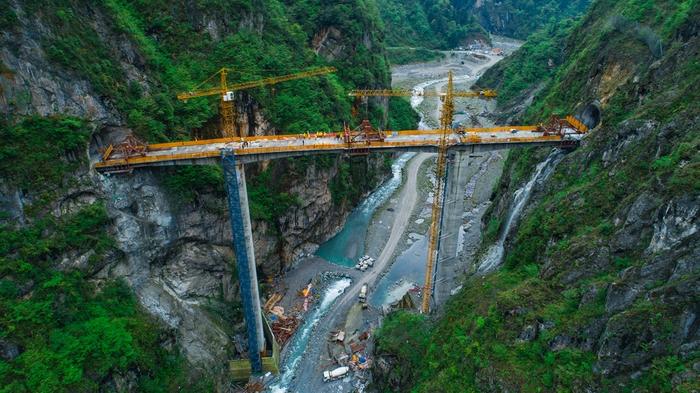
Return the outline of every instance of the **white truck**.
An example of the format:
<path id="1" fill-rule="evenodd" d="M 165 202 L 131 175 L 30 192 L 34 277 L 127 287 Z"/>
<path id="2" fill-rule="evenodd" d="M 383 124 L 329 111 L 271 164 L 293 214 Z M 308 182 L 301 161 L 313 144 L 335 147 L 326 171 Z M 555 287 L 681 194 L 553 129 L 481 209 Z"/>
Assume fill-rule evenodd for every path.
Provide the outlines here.
<path id="1" fill-rule="evenodd" d="M 340 367 L 333 370 L 323 372 L 323 378 L 324 382 L 327 382 L 337 380 L 342 378 L 350 371 L 349 367 Z"/>
<path id="2" fill-rule="evenodd" d="M 358 298 L 359 302 L 361 303 L 363 308 L 367 308 L 367 299 L 368 285 L 364 284 L 361 289 Z"/>

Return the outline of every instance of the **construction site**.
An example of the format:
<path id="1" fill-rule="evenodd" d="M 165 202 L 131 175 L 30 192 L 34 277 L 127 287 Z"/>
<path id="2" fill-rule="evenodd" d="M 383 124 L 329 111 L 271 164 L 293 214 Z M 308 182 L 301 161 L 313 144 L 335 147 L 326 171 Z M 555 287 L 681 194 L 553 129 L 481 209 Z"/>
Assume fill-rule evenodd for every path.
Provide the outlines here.
<path id="1" fill-rule="evenodd" d="M 418 75 L 402 78 L 399 69 L 394 80 L 405 84 L 421 81 L 415 87 L 378 90 L 355 90 L 349 94 L 361 102 L 372 97 L 407 97 L 422 115 L 421 130 L 383 130 L 366 120 L 334 132 L 309 132 L 292 135 L 248 136 L 235 128 L 234 92 L 302 78 L 319 77 L 337 70 L 327 67 L 245 83 L 230 83 L 226 67 L 194 89 L 177 96 L 181 101 L 213 96 L 220 100 L 221 138 L 147 145 L 130 135 L 122 143 L 105 147 L 94 167 L 105 175 L 121 176 L 146 167 L 185 165 L 223 165 L 236 260 L 247 333 L 247 347 L 237 344 L 241 353 L 248 353 L 248 359 L 231 359 L 230 374 L 250 391 L 322 391 L 339 382 L 350 390 L 363 391 L 371 379 L 373 332 L 380 324 L 384 314 L 398 307 L 428 314 L 435 311 L 455 289 L 449 281 L 470 269 L 460 258 L 468 231 L 460 217 L 468 204 L 473 211 L 472 223 L 476 221 L 485 201 L 475 201 L 475 182 L 482 181 L 500 151 L 528 146 L 565 150 L 575 148 L 589 128 L 573 116 L 551 117 L 548 123 L 529 125 L 481 126 L 488 121 L 488 101 L 499 94 L 491 90 L 472 91 L 468 89 L 478 75 L 502 57 L 500 49 L 496 55 L 460 53 L 461 64 L 446 62 L 434 65 L 432 80 Z M 284 158 L 321 154 L 365 155 L 377 152 L 392 153 L 399 159 L 395 162 L 394 184 L 372 203 L 370 226 L 348 230 L 364 230 L 371 234 L 361 247 L 367 254 L 353 256 L 351 267 L 313 255 L 296 262 L 285 274 L 266 283 L 273 290 L 262 298 L 257 276 L 246 185 L 245 164 Z M 409 251 L 415 252 L 411 262 L 393 264 Z M 395 281 L 386 283 L 385 275 Z"/>
<path id="2" fill-rule="evenodd" d="M 351 393 L 574 392 L 649 393 L 700 392 L 700 89 L 700 0 L 169 0 L 13 0 L 0 2 L 0 386 L 0 393 L 114 392 L 119 393 Z"/>

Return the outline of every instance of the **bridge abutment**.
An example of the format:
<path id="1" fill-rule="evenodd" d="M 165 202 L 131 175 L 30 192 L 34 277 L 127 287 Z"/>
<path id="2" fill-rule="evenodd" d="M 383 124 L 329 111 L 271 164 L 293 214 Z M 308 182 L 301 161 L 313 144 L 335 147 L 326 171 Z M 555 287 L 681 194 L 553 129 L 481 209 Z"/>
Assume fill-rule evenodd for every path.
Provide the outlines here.
<path id="1" fill-rule="evenodd" d="M 249 358 L 252 373 L 262 373 L 262 354 L 265 350 L 265 341 L 254 251 L 252 227 L 250 218 L 244 164 L 236 161 L 235 154 L 230 150 L 222 150 L 222 163 L 227 193 L 227 198 L 233 238 L 233 245 L 235 253 L 243 310 L 247 329 Z"/>

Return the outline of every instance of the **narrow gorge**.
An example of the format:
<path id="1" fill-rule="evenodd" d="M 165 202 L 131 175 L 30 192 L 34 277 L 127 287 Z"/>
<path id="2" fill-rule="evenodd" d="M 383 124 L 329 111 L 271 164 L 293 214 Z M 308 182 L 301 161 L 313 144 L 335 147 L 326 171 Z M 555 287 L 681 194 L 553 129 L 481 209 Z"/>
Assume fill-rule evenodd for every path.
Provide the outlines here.
<path id="1" fill-rule="evenodd" d="M 0 8 L 0 393 L 51 392 L 700 392 L 700 104 L 696 86 L 700 72 L 700 5 L 698 0 L 446 0 L 252 0 L 52 0 L 7 0 Z M 238 160 L 234 175 L 221 168 L 225 156 Z"/>

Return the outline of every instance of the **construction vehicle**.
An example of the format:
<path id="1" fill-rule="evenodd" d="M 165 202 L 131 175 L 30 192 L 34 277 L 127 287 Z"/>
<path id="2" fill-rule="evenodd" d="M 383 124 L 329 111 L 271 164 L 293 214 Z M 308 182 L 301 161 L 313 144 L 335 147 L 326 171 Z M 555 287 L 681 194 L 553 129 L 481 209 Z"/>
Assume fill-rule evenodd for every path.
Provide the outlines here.
<path id="1" fill-rule="evenodd" d="M 355 266 L 356 269 L 359 270 L 363 271 L 363 272 L 374 265 L 374 260 L 375 259 L 370 257 L 366 255 L 361 258 Z"/>
<path id="2" fill-rule="evenodd" d="M 343 366 L 345 367 L 340 367 L 333 370 L 323 372 L 323 378 L 324 382 L 328 382 L 337 380 L 342 378 L 350 371 L 349 367 Z"/>
<path id="3" fill-rule="evenodd" d="M 221 127 L 222 135 L 226 137 L 247 136 L 236 133 L 236 120 L 237 116 L 235 111 L 234 92 L 242 90 L 266 86 L 288 81 L 332 73 L 338 70 L 333 67 L 322 67 L 291 74 L 257 80 L 237 83 L 233 84 L 228 84 L 228 74 L 234 70 L 230 68 L 222 68 L 214 74 L 189 91 L 178 94 L 177 98 L 185 102 L 193 98 L 212 96 L 220 96 L 220 109 Z M 219 87 L 206 87 L 202 87 L 217 77 L 219 78 Z"/>
<path id="4" fill-rule="evenodd" d="M 330 340 L 334 342 L 338 342 L 340 343 L 344 342 L 345 336 L 345 332 L 341 330 L 342 331 L 333 332 L 332 331 Z"/>
<path id="5" fill-rule="evenodd" d="M 362 309 L 367 308 L 367 301 L 368 285 L 364 284 L 361 288 L 358 298 L 360 304 L 361 303 L 362 305 Z"/>

